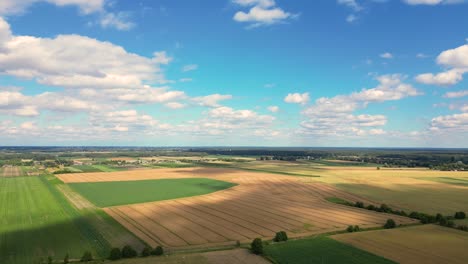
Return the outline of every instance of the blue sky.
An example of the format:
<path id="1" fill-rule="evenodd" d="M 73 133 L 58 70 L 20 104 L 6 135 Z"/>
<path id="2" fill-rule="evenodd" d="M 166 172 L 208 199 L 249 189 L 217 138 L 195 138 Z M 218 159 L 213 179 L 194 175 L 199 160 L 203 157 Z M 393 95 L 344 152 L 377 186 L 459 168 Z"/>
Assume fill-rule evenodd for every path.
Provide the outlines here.
<path id="1" fill-rule="evenodd" d="M 0 5 L 0 145 L 138 145 L 161 146 L 172 145 L 195 146 L 243 145 L 281 146 L 468 147 L 468 89 L 466 80 L 468 72 L 468 4 L 463 1 L 441 0 L 321 0 L 315 1 L 249 0 L 163 1 L 59 0 L 4 0 Z"/>

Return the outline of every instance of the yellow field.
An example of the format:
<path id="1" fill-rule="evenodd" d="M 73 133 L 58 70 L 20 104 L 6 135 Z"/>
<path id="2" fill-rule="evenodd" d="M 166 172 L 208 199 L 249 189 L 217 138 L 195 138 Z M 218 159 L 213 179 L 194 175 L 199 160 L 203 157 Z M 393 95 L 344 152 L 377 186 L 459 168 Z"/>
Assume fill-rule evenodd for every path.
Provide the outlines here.
<path id="1" fill-rule="evenodd" d="M 435 214 L 435 213 L 452 214 L 457 211 L 468 211 L 468 186 L 443 183 L 434 180 L 443 177 L 468 180 L 468 172 L 440 171 L 425 169 L 391 169 L 383 168 L 379 170 L 373 167 L 323 166 L 310 162 L 257 161 L 256 161 L 255 162 L 237 163 L 236 167 L 263 171 L 280 172 L 305 176 L 321 176 L 312 178 L 308 181 L 317 181 L 330 184 L 342 190 L 376 201 L 409 211 L 417 211 Z"/>
<path id="2" fill-rule="evenodd" d="M 451 263 L 456 264 L 466 264 L 468 260 L 468 233 L 452 229 L 434 225 L 419 226 L 404 228 L 353 233 L 336 235 L 331 237 L 337 240 L 343 242 L 403 264 L 417 264 L 421 263 L 430 264 L 447 264 Z"/>
<path id="3" fill-rule="evenodd" d="M 381 227 L 388 218 L 392 218 L 399 224 L 409 224 L 417 222 L 413 219 L 380 213 L 327 202 L 326 197 L 338 197 L 351 201 L 365 201 L 365 199 L 336 189 L 326 184 L 308 181 L 312 178 L 294 177 L 281 175 L 221 168 L 180 168 L 178 169 L 160 169 L 136 171 L 123 171 L 107 173 L 80 173 L 57 175 L 64 183 L 82 182 L 124 181 L 133 180 L 204 177 L 236 183 L 235 187 L 205 195 L 171 200 L 105 208 L 106 212 L 145 242 L 153 247 L 159 245 L 172 248 L 184 248 L 196 246 L 233 245 L 237 241 L 248 242 L 257 237 L 272 239 L 276 232 L 285 230 L 291 238 L 344 230 L 349 225 L 358 225 L 364 228 Z"/>

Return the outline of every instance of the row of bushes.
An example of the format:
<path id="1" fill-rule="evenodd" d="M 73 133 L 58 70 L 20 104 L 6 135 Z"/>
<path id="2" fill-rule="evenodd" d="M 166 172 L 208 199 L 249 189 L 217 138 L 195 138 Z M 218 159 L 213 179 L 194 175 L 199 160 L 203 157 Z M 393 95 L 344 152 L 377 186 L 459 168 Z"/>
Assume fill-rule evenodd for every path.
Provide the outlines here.
<path id="1" fill-rule="evenodd" d="M 127 245 L 122 248 L 122 250 L 118 248 L 113 248 L 110 253 L 109 259 L 112 260 L 118 260 L 124 258 L 133 258 L 138 256 L 138 255 L 137 251 L 130 246 L 128 245 Z M 145 257 L 147 257 L 151 255 L 155 256 L 159 256 L 164 254 L 164 250 L 161 246 L 157 246 L 156 248 L 147 247 L 143 248 L 142 252 L 141 252 L 140 256 Z"/>
<path id="2" fill-rule="evenodd" d="M 440 213 L 433 215 L 418 212 L 414 211 L 409 214 L 402 210 L 394 210 L 384 203 L 379 206 L 371 205 L 364 206 L 366 205 L 362 202 L 357 202 L 353 203 L 346 201 L 342 203 L 342 204 L 359 208 L 380 212 L 404 216 L 419 220 L 423 224 L 436 223 L 442 226 L 453 228 L 457 228 L 464 231 L 468 231 L 468 226 L 464 225 L 457 226 L 453 220 L 454 219 L 466 219 L 466 212 L 457 212 L 452 216 L 444 216 Z M 388 220 L 386 224 L 388 224 Z"/>
<path id="3" fill-rule="evenodd" d="M 263 254 L 263 245 L 264 243 L 261 238 L 256 238 L 252 241 L 251 246 L 251 252 L 257 255 L 259 255 Z M 286 232 L 284 231 L 279 231 L 281 232 L 277 232 L 273 240 L 273 241 L 278 242 L 284 242 L 288 240 L 288 237 Z"/>

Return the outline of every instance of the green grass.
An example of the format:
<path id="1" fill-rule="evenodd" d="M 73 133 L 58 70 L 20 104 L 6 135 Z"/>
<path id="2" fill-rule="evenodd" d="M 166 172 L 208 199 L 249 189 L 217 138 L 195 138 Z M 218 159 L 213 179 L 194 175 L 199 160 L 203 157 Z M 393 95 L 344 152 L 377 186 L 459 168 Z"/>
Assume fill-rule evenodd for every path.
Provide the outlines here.
<path id="1" fill-rule="evenodd" d="M 0 178 L 0 263 L 5 264 L 36 263 L 41 259 L 45 259 L 50 255 L 61 259 L 68 252 L 72 258 L 79 258 L 85 250 L 91 250 L 96 255 L 104 256 L 109 251 L 109 246 L 96 231 L 89 225 L 75 208 L 71 206 L 63 195 L 55 188 L 54 184 L 48 181 L 43 175 L 39 177 L 28 177 Z"/>
<path id="2" fill-rule="evenodd" d="M 72 188 L 97 206 L 104 207 L 131 204 L 164 200 L 201 195 L 217 191 L 235 186 L 236 184 L 216 180 L 201 178 L 188 178 L 186 179 L 169 179 L 151 180 L 137 181 L 105 182 L 83 183 L 73 183 L 69 184 Z"/>
<path id="3" fill-rule="evenodd" d="M 71 167 L 79 170 L 82 172 L 101 172 L 103 171 L 98 168 L 92 165 L 76 165 Z"/>
<path id="4" fill-rule="evenodd" d="M 118 167 L 115 167 L 107 165 L 91 165 L 95 168 L 100 171 L 105 172 L 112 172 L 126 170 Z"/>
<path id="5" fill-rule="evenodd" d="M 322 264 L 390 264 L 395 262 L 388 260 L 384 258 L 351 246 L 339 242 L 327 237 L 321 236 L 312 238 L 290 241 L 283 243 L 271 244 L 265 247 L 265 255 L 276 263 L 283 264 L 289 263 L 300 264 L 315 264 L 313 263 Z"/>
<path id="6" fill-rule="evenodd" d="M 349 205 L 351 203 L 343 199 L 336 197 L 326 197 L 328 198 L 324 198 L 329 202 L 339 204 L 345 205 Z"/>
<path id="7" fill-rule="evenodd" d="M 165 162 L 163 163 L 157 163 L 151 166 L 151 167 L 158 168 L 182 168 L 195 167 L 196 165 L 189 163 L 181 163 L 169 162 Z"/>

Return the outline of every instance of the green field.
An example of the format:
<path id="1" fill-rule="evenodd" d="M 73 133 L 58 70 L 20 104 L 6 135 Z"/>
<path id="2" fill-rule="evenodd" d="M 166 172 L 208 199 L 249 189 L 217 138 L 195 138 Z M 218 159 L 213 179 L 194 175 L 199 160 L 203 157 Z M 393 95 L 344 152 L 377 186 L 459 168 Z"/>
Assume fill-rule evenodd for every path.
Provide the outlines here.
<path id="1" fill-rule="evenodd" d="M 79 258 L 85 250 L 89 250 L 100 256 L 108 253 L 109 246 L 99 233 L 83 219 L 78 211 L 68 203 L 65 198 L 44 176 L 39 177 L 28 177 L 0 178 L 0 263 L 5 264 L 30 263 L 37 263 L 41 258 L 45 259 L 50 255 L 61 259 L 68 252 L 72 258 Z"/>
<path id="2" fill-rule="evenodd" d="M 103 172 L 112 172 L 125 170 L 126 169 L 115 167 L 114 167 L 106 165 L 93 165 L 93 167 Z"/>
<path id="3" fill-rule="evenodd" d="M 281 264 L 291 263 L 298 264 L 315 264 L 313 263 L 322 264 L 387 264 L 396 263 L 394 262 L 373 254 L 339 242 L 327 237 L 321 236 L 312 238 L 292 241 L 290 241 L 283 243 L 271 244 L 265 247 L 265 255 L 276 263 Z"/>
<path id="4" fill-rule="evenodd" d="M 72 168 L 77 169 L 82 172 L 101 172 L 103 171 L 99 169 L 92 165 L 74 165 L 76 166 L 72 166 Z"/>
<path id="5" fill-rule="evenodd" d="M 185 179 L 166 179 L 154 180 L 132 181 L 108 182 L 80 183 L 73 183 L 69 184 L 72 188 L 97 206 L 106 207 L 164 200 L 187 197 L 206 194 L 235 186 L 236 184 L 216 180 L 201 178 L 189 178 Z"/>

